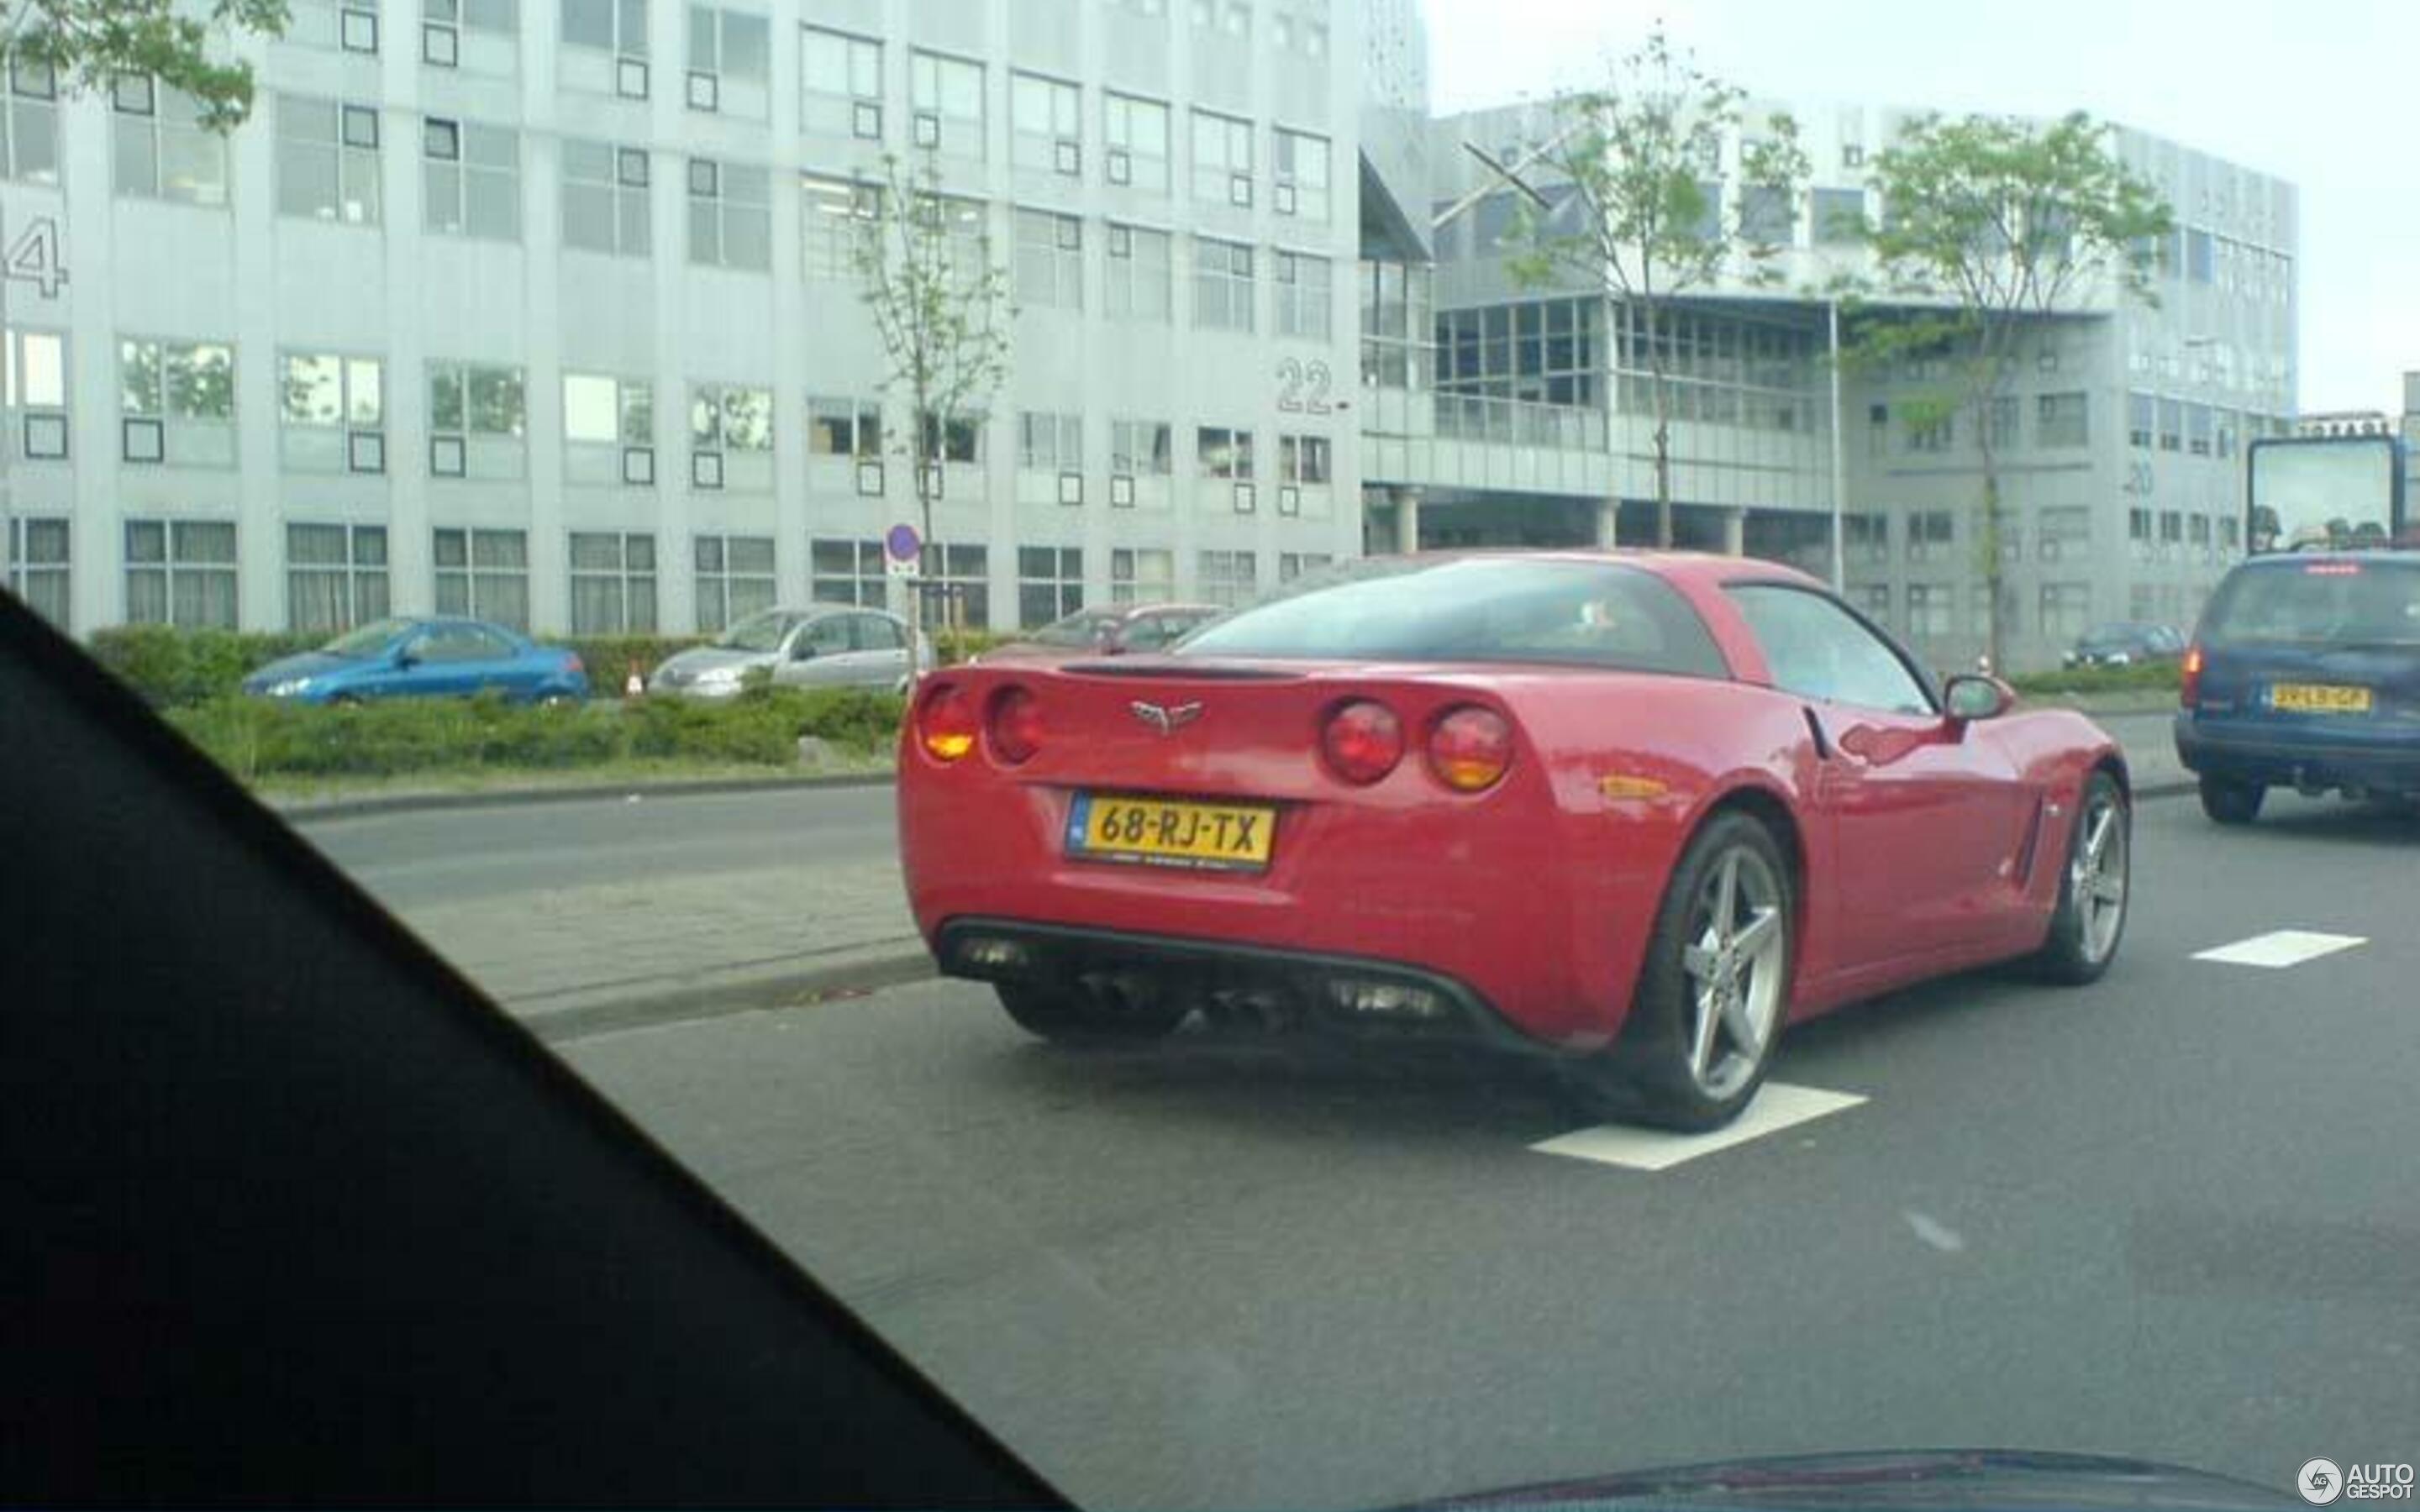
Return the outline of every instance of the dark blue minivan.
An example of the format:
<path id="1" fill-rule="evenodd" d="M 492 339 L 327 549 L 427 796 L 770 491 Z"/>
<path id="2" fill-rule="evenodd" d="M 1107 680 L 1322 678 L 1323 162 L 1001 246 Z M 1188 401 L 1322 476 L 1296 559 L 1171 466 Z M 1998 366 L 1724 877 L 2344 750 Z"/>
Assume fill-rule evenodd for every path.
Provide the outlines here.
<path id="1" fill-rule="evenodd" d="M 2268 787 L 2290 787 L 2310 795 L 2338 791 L 2350 796 L 2420 797 L 2420 550 L 2371 550 L 2262 556 L 2237 565 L 2211 596 L 2183 665 L 2181 702 L 2174 730 L 2180 760 L 2198 776 L 2203 810 L 2219 824 L 2245 824 L 2257 818 Z"/>

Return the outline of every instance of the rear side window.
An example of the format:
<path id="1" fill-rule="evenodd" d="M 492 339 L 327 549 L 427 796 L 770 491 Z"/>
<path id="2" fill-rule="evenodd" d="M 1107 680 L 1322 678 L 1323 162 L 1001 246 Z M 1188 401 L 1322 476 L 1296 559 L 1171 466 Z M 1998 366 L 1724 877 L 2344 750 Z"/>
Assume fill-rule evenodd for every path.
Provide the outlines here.
<path id="1" fill-rule="evenodd" d="M 1176 649 L 1177 656 L 1467 661 L 1571 665 L 1727 678 L 1730 671 L 1706 626 L 1683 597 L 1652 573 L 1622 564 L 1512 558 L 1475 558 L 1438 563 L 1362 563 L 1339 579 L 1256 605 L 1198 632 Z"/>
<path id="2" fill-rule="evenodd" d="M 2205 615 L 2203 640 L 2208 645 L 2420 645 L 2420 563 L 2330 560 L 2242 569 L 2224 584 Z"/>

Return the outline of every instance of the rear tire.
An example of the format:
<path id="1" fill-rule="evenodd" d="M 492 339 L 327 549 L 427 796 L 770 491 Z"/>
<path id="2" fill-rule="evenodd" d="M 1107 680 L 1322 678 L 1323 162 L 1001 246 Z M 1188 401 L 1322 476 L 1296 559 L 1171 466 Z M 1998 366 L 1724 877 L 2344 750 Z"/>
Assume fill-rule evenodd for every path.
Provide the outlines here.
<path id="1" fill-rule="evenodd" d="M 2121 942 L 2131 900 L 2131 807 L 2121 787 L 2108 772 L 2097 770 L 2086 783 L 2079 802 L 2049 934 L 2031 964 L 2046 980 L 2069 985 L 2089 984 L 2106 972 Z"/>
<path id="2" fill-rule="evenodd" d="M 1108 1000 L 1081 987 L 1003 982 L 995 984 L 996 995 L 1012 1020 L 1028 1032 L 1055 1044 L 1076 1047 L 1095 1047 L 1148 1043 L 1164 1038 L 1177 1029 L 1190 1011 L 1188 1004 L 1164 995 L 1143 1000 Z"/>
<path id="3" fill-rule="evenodd" d="M 1787 1016 L 1795 946 L 1795 880 L 1780 845 L 1766 825 L 1745 813 L 1717 814 L 1693 840 L 1672 873 L 1650 939 L 1628 1022 L 1615 1049 L 1565 1067 L 1573 1088 L 1588 1112 L 1690 1133 L 1716 1129 L 1731 1121 L 1751 1101 L 1770 1068 Z"/>
<path id="4" fill-rule="evenodd" d="M 2252 824 L 2261 812 L 2266 788 L 2258 783 L 2204 776 L 2199 781 L 2198 788 L 2201 806 L 2207 817 L 2222 825 L 2241 825 Z"/>

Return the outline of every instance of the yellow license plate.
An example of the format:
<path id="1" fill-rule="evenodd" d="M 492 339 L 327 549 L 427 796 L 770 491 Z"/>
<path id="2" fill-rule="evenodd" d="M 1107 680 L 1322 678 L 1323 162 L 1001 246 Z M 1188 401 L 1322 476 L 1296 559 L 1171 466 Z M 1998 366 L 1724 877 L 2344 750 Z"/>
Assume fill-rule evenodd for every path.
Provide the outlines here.
<path id="1" fill-rule="evenodd" d="M 1272 854 L 1277 813 L 1274 806 L 1200 803 L 1183 800 L 1085 793 L 1077 795 L 1071 809 L 1066 832 L 1067 854 L 1083 858 L 1198 869 L 1257 871 L 1265 869 Z"/>
<path id="2" fill-rule="evenodd" d="M 2372 709 L 2372 692 L 2368 687 L 2324 685 L 2277 684 L 2272 687 L 2271 703 L 2273 708 L 2284 711 L 2339 714 L 2366 714 Z"/>

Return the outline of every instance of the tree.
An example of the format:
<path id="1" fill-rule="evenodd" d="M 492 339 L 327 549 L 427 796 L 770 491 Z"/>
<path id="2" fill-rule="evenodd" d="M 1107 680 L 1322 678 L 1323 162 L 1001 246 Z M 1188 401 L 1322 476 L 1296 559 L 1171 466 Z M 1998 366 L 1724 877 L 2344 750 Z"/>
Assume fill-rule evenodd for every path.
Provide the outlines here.
<path id="1" fill-rule="evenodd" d="M 282 34 L 287 20 L 287 0 L 209 0 L 206 13 L 178 0 L 7 0 L 4 23 L 0 23 L 0 59 L 12 68 L 38 66 L 52 69 L 63 92 L 85 93 L 106 89 L 117 75 L 152 74 L 198 101 L 206 126 L 229 131 L 247 117 L 254 100 L 254 74 L 249 63 L 211 56 L 213 31 L 240 30 L 272 36 Z"/>
<path id="2" fill-rule="evenodd" d="M 1004 378 L 1012 344 L 1007 276 L 993 259 L 991 239 L 977 218 L 970 235 L 954 224 L 957 205 L 942 193 L 939 172 L 929 158 L 908 170 L 895 156 L 886 156 L 880 198 L 861 201 L 852 248 L 852 261 L 890 365 L 884 387 L 908 409 L 908 424 L 892 428 L 891 451 L 908 460 L 914 476 L 927 578 L 934 562 L 933 507 L 948 439 Z"/>
<path id="3" fill-rule="evenodd" d="M 1988 647 L 1993 668 L 2005 666 L 1999 445 L 1993 420 L 2017 369 L 2019 336 L 2101 301 L 2157 302 L 2150 283 L 2153 248 L 2174 232 L 2174 217 L 2155 187 L 2116 159 L 2104 127 L 2077 112 L 2044 127 L 2001 116 L 1917 117 L 1870 162 L 1868 176 L 1882 212 L 1857 228 L 1872 257 L 1867 283 L 1895 306 L 1882 314 L 1864 307 L 1853 323 L 1853 360 L 1867 363 L 1912 355 L 1943 363 L 1947 381 L 1909 408 L 1908 419 L 1919 428 L 1951 426 L 1962 414 L 1972 426 L 1983 471 L 1978 562 L 1989 599 Z"/>
<path id="4" fill-rule="evenodd" d="M 1789 244 L 1800 191 L 1809 173 L 1793 117 L 1776 112 L 1744 131 L 1745 94 L 1673 51 L 1659 24 L 1640 50 L 1618 62 L 1606 87 L 1563 97 L 1553 105 L 1559 130 L 1537 158 L 1561 182 L 1522 203 L 1508 241 L 1516 251 L 1507 266 L 1517 283 L 1531 286 L 1572 280 L 1605 292 L 1607 311 L 1636 309 L 1642 319 L 1652 412 L 1657 546 L 1673 544 L 1669 366 L 1661 330 L 1668 302 L 1730 276 L 1757 286 L 1779 281 L 1771 260 Z M 1718 177 L 1725 145 L 1738 136 L 1741 192 L 1726 202 Z M 1608 373 L 1616 369 L 1619 341 L 1608 343 Z"/>

